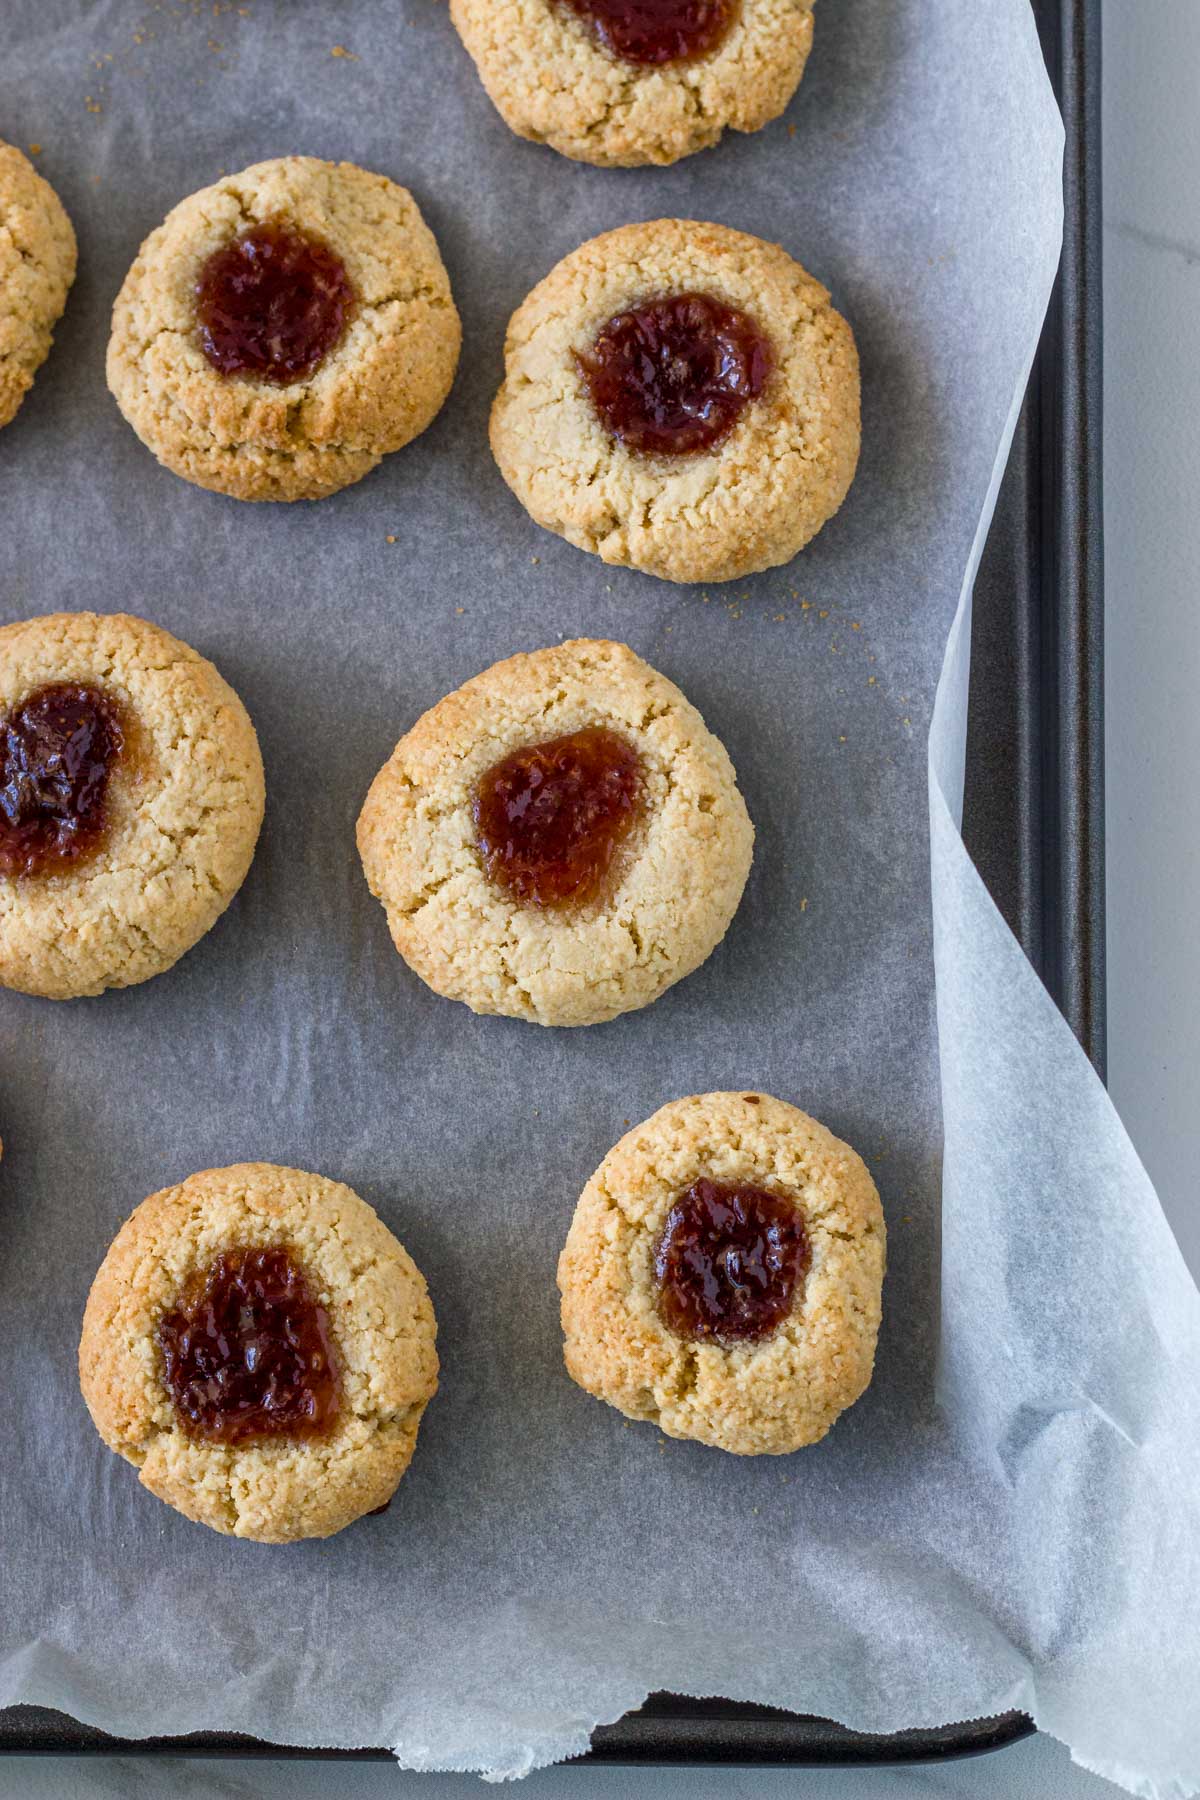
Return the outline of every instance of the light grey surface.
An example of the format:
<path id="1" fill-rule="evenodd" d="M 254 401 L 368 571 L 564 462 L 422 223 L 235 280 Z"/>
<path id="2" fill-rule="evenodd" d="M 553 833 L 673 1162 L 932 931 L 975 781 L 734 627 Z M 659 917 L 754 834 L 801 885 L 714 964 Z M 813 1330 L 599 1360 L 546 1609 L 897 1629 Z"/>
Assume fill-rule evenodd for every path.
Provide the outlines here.
<path id="1" fill-rule="evenodd" d="M 1115 559 L 1123 556 L 1127 596 L 1110 593 L 1110 647 L 1116 606 L 1127 605 L 1120 669 L 1110 656 L 1110 695 L 1121 681 L 1143 732 L 1115 750 L 1110 712 L 1110 886 L 1114 1040 L 1123 1003 L 1128 1028 L 1143 1030 L 1150 1049 L 1123 1062 L 1114 1042 L 1114 1087 L 1138 1137 L 1136 1111 L 1144 1106 L 1153 1126 L 1153 1147 L 1141 1133 L 1144 1155 L 1161 1181 L 1184 1245 L 1196 1210 L 1187 1159 L 1196 1160 L 1194 1091 L 1177 1045 L 1200 1015 L 1194 968 L 1175 955 L 1145 958 L 1147 904 L 1161 926 L 1174 924 L 1181 935 L 1161 942 L 1188 945 L 1188 889 L 1161 883 L 1153 877 L 1162 860 L 1181 868 L 1190 853 L 1194 893 L 1195 830 L 1178 829 L 1188 799 L 1163 778 L 1195 709 L 1179 708 L 1160 707 L 1164 665 L 1146 640 L 1155 631 L 1160 587 L 1180 602 L 1168 640 L 1166 669 L 1196 669 L 1196 610 L 1188 608 L 1193 567 L 1176 545 L 1196 516 L 1182 485 L 1179 506 L 1169 504 L 1183 457 L 1192 453 L 1195 402 L 1186 385 L 1197 358 L 1184 347 L 1196 316 L 1195 295 L 1183 306 L 1163 301 L 1172 289 L 1156 275 L 1161 256 L 1123 229 L 1120 238 L 1151 258 L 1144 271 L 1130 273 L 1136 255 L 1109 248 L 1109 525 L 1110 583 Z M 1059 1746 L 1040 1740 L 992 1759 L 931 1771 L 866 1775 L 800 1774 L 554 1773 L 533 1777 L 523 1793 L 619 1796 L 746 1796 L 758 1800 L 787 1792 L 835 1796 L 935 1794 L 1098 1797 L 1115 1790 L 1070 1768 Z M 1127 123 L 1121 174 L 1135 170 L 1152 199 L 1157 190 L 1154 156 L 1174 117 L 1194 124 L 1195 46 L 1186 40 L 1195 15 L 1185 1 L 1152 9 L 1110 8 L 1110 21 L 1125 37 L 1109 61 L 1109 91 L 1121 79 L 1117 108 L 1110 107 L 1110 150 L 1116 109 Z M 245 1768 L 217 1773 L 204 1764 L 166 1773 L 117 1764 L 89 1770 L 59 1765 L 0 1769 L 0 1792 L 44 1794 L 302 1794 L 467 1793 L 469 1784 L 450 1778 L 412 1779 L 388 1771 Z M 1165 304 L 1167 336 L 1182 349 L 1152 406 L 1146 399 L 1146 379 L 1155 366 L 1153 337 L 1143 337 L 1143 320 L 1156 304 Z M 1156 582 L 1135 585 L 1131 578 L 1147 558 L 1156 566 Z M 1163 823 L 1150 826 L 1156 787 L 1163 790 Z M 1174 115 L 1158 96 L 1180 87 L 1180 111 Z M 1138 865 L 1131 873 L 1122 848 L 1134 834 Z M 1158 1074 L 1173 1064 L 1182 1076 L 1171 1085 Z M 1151 534 L 1137 529 L 1146 511 L 1156 523 Z M 1113 543 L 1121 503 L 1126 531 Z M 1124 489 L 1114 500 L 1114 468 Z"/>
<path id="2" fill-rule="evenodd" d="M 1105 9 L 1106 557 L 1109 1002 L 1110 1090 L 1154 1182 L 1192 1269 L 1200 1274 L 1200 954 L 1197 949 L 1197 897 L 1200 892 L 1200 355 L 1200 111 L 1200 8 L 1191 0 L 1157 0 L 1149 7 L 1116 0 Z"/>
<path id="3" fill-rule="evenodd" d="M 1040 1736 L 998 1755 L 930 1767 L 880 1771 L 810 1771 L 558 1769 L 537 1772 L 516 1787 L 499 1790 L 514 1800 L 794 1800 L 968 1800 L 1119 1800 L 1119 1789 L 1074 1767 L 1062 1745 Z M 208 1764 L 172 1760 L 154 1763 L 115 1759 L 92 1765 L 25 1759 L 0 1768 L 0 1794 L 7 1800 L 166 1800 L 318 1800 L 486 1800 L 497 1791 L 472 1777 L 411 1774 L 384 1766 Z"/>

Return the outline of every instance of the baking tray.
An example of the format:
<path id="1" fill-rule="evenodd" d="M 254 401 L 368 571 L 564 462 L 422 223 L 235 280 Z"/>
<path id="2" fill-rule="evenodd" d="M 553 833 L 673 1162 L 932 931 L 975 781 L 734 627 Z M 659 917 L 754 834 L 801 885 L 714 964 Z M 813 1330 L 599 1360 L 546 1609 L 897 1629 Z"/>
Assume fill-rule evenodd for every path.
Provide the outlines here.
<path id="1" fill-rule="evenodd" d="M 1065 249 L 975 588 L 964 823 L 967 846 L 999 908 L 1099 1073 L 1105 1071 L 1102 503 L 1101 499 L 1100 0 L 1033 0 L 1043 52 L 1065 122 Z M 863 1734 L 829 1721 L 741 1703 L 657 1694 L 636 1712 L 595 1731 L 590 1752 L 574 1763 L 816 1766 L 941 1761 L 995 1750 L 1031 1734 L 1035 1726 L 1023 1713 L 882 1735 Z M 148 1755 L 163 1752 L 209 1757 L 385 1760 L 386 1749 L 330 1750 L 284 1747 L 237 1734 L 199 1733 L 176 1738 L 117 1739 L 46 1708 L 0 1709 L 0 1753 Z"/>

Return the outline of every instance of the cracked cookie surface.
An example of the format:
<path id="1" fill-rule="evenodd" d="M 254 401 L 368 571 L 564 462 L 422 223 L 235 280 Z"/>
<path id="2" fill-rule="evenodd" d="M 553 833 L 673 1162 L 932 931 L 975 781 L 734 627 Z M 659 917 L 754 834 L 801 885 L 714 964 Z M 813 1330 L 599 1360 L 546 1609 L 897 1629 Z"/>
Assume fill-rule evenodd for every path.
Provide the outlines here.
<path id="1" fill-rule="evenodd" d="M 458 361 L 461 327 L 437 244 L 409 193 L 382 175 L 306 157 L 289 157 L 254 165 L 184 199 L 144 242 L 115 302 L 107 365 L 108 384 L 129 424 L 166 467 L 202 487 L 249 501 L 317 499 L 354 483 L 428 427 L 449 393 Z M 343 265 L 356 299 L 342 337 L 304 379 L 282 384 L 244 375 L 221 375 L 205 356 L 197 323 L 197 282 L 209 257 L 252 227 L 281 224 L 310 235 L 328 247 Z"/>
<path id="2" fill-rule="evenodd" d="M 383 903 L 394 944 L 405 961 L 434 990 L 481 1013 L 502 1014 L 545 1025 L 595 1024 L 647 1004 L 702 963 L 724 936 L 741 897 L 751 863 L 753 831 L 728 755 L 680 690 L 621 643 L 582 639 L 498 662 L 434 706 L 404 736 L 370 788 L 358 824 L 358 847 L 371 892 Z M 580 909 L 545 909 L 523 904 L 487 879 L 472 804 L 480 777 L 514 751 L 596 727 L 613 732 L 638 753 L 643 790 L 640 817 L 621 847 L 613 879 L 599 899 Z"/>
<path id="3" fill-rule="evenodd" d="M 780 247 L 722 226 L 668 218 L 623 227 L 591 240 L 561 261 L 528 296 L 510 320 L 505 347 L 505 378 L 493 405 L 490 428 L 492 451 L 505 481 L 536 522 L 602 559 L 676 582 L 716 582 L 736 579 L 790 561 L 839 508 L 852 482 L 860 447 L 859 370 L 853 334 L 824 289 Z M 630 449 L 610 434 L 594 408 L 580 364 L 606 323 L 653 297 L 698 292 L 748 315 L 771 345 L 773 369 L 760 394 L 744 407 L 734 427 L 714 448 L 684 456 L 653 455 Z"/>
<path id="4" fill-rule="evenodd" d="M 0 719 L 17 711 L 31 694 L 52 684 L 75 683 L 98 689 L 119 704 L 128 739 L 108 778 L 105 828 L 96 849 L 75 865 L 32 875 L 0 875 L 0 985 L 47 998 L 67 999 L 134 984 L 165 971 L 209 930 L 236 894 L 250 866 L 264 809 L 263 767 L 254 728 L 240 700 L 211 663 L 163 629 L 131 615 L 53 614 L 0 628 Z"/>
<path id="5" fill-rule="evenodd" d="M 62 313 L 76 270 L 76 241 L 71 223 L 55 191 L 16 147 L 0 141 L 0 429 L 13 419 L 52 345 L 53 328 Z"/>
<path id="6" fill-rule="evenodd" d="M 142 1485 L 187 1517 L 228 1535 L 269 1543 L 328 1536 L 389 1501 L 412 1457 L 422 1413 L 437 1387 L 436 1323 L 425 1282 L 411 1258 L 369 1205 L 342 1182 L 262 1162 L 201 1172 L 144 1200 L 126 1221 L 106 1255 L 89 1293 L 78 1352 L 82 1394 L 103 1442 L 138 1468 Z M 231 1247 L 264 1248 L 286 1244 L 302 1267 L 310 1292 L 329 1316 L 338 1362 L 340 1411 L 324 1435 L 227 1444 L 198 1440 L 182 1426 L 165 1383 L 157 1329 L 195 1275 Z"/>
<path id="7" fill-rule="evenodd" d="M 668 1436 L 692 1439 L 741 1455 L 786 1453 L 821 1440 L 842 1411 L 860 1397 L 871 1379 L 881 1306 L 886 1234 L 878 1193 L 860 1156 L 816 1121 L 789 1104 L 751 1090 L 693 1096 L 670 1103 L 625 1135 L 604 1159 L 580 1197 L 558 1266 L 567 1371 L 580 1386 L 633 1419 L 652 1421 Z M 655 1254 L 671 1208 L 695 1182 L 755 1184 L 796 1203 L 811 1247 L 811 1264 L 786 1317 L 771 1334 L 751 1342 L 696 1341 L 679 1336 L 663 1322 L 655 1277 Z"/>
<path id="8" fill-rule="evenodd" d="M 520 137 L 547 144 L 569 158 L 604 166 L 666 165 L 715 144 L 726 128 L 752 133 L 784 111 L 802 77 L 813 39 L 813 0 L 742 0 L 730 29 L 713 53 L 693 61 L 639 67 L 612 54 L 576 10 L 555 0 L 451 0 L 451 17 L 492 102 L 509 127 Z"/>

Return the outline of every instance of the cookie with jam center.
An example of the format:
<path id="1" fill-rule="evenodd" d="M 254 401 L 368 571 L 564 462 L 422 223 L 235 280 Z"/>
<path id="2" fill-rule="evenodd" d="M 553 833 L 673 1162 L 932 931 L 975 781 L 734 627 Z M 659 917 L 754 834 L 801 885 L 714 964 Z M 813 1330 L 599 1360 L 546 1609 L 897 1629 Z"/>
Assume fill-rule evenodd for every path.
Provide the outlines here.
<path id="1" fill-rule="evenodd" d="M 411 1460 L 423 1411 L 437 1388 L 436 1324 L 425 1281 L 409 1255 L 368 1204 L 344 1184 L 310 1173 L 260 1162 L 201 1172 L 148 1198 L 130 1215 L 106 1255 L 89 1293 L 78 1350 L 82 1394 L 104 1443 L 137 1467 L 142 1485 L 188 1518 L 225 1534 L 269 1544 L 330 1536 L 365 1514 L 386 1507 Z"/>
<path id="2" fill-rule="evenodd" d="M 450 392 L 461 343 L 460 323 L 438 247 L 411 194 L 382 175 L 304 156 L 256 164 L 184 199 L 144 242 L 115 302 L 107 362 L 108 384 L 129 424 L 165 466 L 202 487 L 248 501 L 317 499 L 355 482 L 427 428 Z"/>
<path id="3" fill-rule="evenodd" d="M 481 1013 L 504 1014 L 544 1025 L 590 1025 L 646 1005 L 704 961 L 724 937 L 741 897 L 751 863 L 753 832 L 728 755 L 678 688 L 622 644 L 583 638 L 497 663 L 434 706 L 405 734 L 371 786 L 358 822 L 358 845 L 370 891 L 383 903 L 394 944 L 405 961 L 432 989 Z"/>
<path id="4" fill-rule="evenodd" d="M 784 112 L 801 79 L 813 41 L 813 0 L 503 0 L 451 0 L 451 16 L 487 93 L 508 126 L 521 137 L 545 143 L 569 158 L 603 166 L 666 165 L 716 144 L 726 129 L 755 132 Z"/>
<path id="5" fill-rule="evenodd" d="M 62 313 L 76 272 L 76 242 L 73 228 L 58 195 L 17 147 L 0 141 L 0 429 L 13 419 L 51 347 L 54 327 Z"/>
<path id="6" fill-rule="evenodd" d="M 236 894 L 251 864 L 264 809 L 264 773 L 256 735 L 242 702 L 209 661 L 166 631 L 137 617 L 80 612 L 49 615 L 0 628 L 0 985 L 43 997 L 68 999 L 138 983 L 167 970 L 212 927 Z"/>
<path id="7" fill-rule="evenodd" d="M 718 225 L 671 219 L 625 226 L 589 241 L 561 261 L 533 290 L 510 320 L 505 347 L 505 377 L 491 412 L 491 447 L 503 478 L 536 522 L 602 559 L 676 582 L 711 583 L 734 580 L 790 561 L 837 511 L 851 486 L 860 449 L 860 385 L 855 339 L 824 288 L 780 247 Z"/>
<path id="8" fill-rule="evenodd" d="M 881 1203 L 871 1176 L 857 1153 L 800 1109 L 749 1089 L 693 1096 L 670 1103 L 625 1135 L 603 1160 L 579 1199 L 558 1266 L 566 1367 L 574 1382 L 631 1418 L 653 1422 L 665 1433 L 743 1455 L 787 1453 L 819 1441 L 870 1383 L 880 1320 L 886 1241 Z"/>

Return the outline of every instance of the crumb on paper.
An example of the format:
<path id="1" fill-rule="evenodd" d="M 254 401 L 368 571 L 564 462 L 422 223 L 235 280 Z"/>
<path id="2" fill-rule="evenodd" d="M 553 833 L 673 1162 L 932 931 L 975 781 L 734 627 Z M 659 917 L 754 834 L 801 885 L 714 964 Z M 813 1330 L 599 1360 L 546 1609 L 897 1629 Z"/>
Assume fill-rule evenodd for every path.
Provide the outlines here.
<path id="1" fill-rule="evenodd" d="M 792 122 L 787 125 L 787 132 L 790 139 L 795 137 L 797 128 Z"/>
<path id="2" fill-rule="evenodd" d="M 775 622 L 786 622 L 786 615 L 782 613 L 774 615 Z"/>
<path id="3" fill-rule="evenodd" d="M 861 623 L 856 621 L 851 623 L 851 629 L 856 632 L 862 631 Z"/>
<path id="4" fill-rule="evenodd" d="M 465 608 L 461 606 L 457 606 L 455 609 L 456 616 L 461 616 L 465 613 Z"/>
<path id="5" fill-rule="evenodd" d="M 829 617 L 829 609 L 826 609 L 819 611 L 819 618 L 823 620 Z"/>
<path id="6" fill-rule="evenodd" d="M 92 96 L 88 95 L 85 99 L 86 110 L 90 113 L 98 115 L 101 111 L 101 106 L 99 102 L 94 100 Z"/>
<path id="7" fill-rule="evenodd" d="M 877 679 L 875 675 L 870 675 L 868 678 L 868 685 L 876 685 Z"/>
<path id="8" fill-rule="evenodd" d="M 397 542 L 397 538 L 395 534 L 387 534 L 385 540 L 388 545 L 393 545 Z"/>
<path id="9" fill-rule="evenodd" d="M 29 154 L 35 156 L 41 153 L 43 146 L 39 143 L 30 143 L 28 147 Z"/>
<path id="10" fill-rule="evenodd" d="M 534 554 L 530 559 L 531 564 L 535 566 L 540 564 L 540 557 Z"/>
<path id="11" fill-rule="evenodd" d="M 801 611 L 807 611 L 812 609 L 812 603 L 807 600 L 801 600 Z"/>
<path id="12" fill-rule="evenodd" d="M 847 739 L 846 735 L 843 734 L 839 736 L 838 741 L 841 743 L 846 743 Z"/>
<path id="13" fill-rule="evenodd" d="M 801 899 L 800 906 L 800 910 L 803 914 L 806 912 L 809 904 L 807 895 Z"/>
<path id="14" fill-rule="evenodd" d="M 359 60 L 358 56 L 342 45 L 334 45 L 331 49 L 331 56 L 338 59 L 353 60 Z"/>

